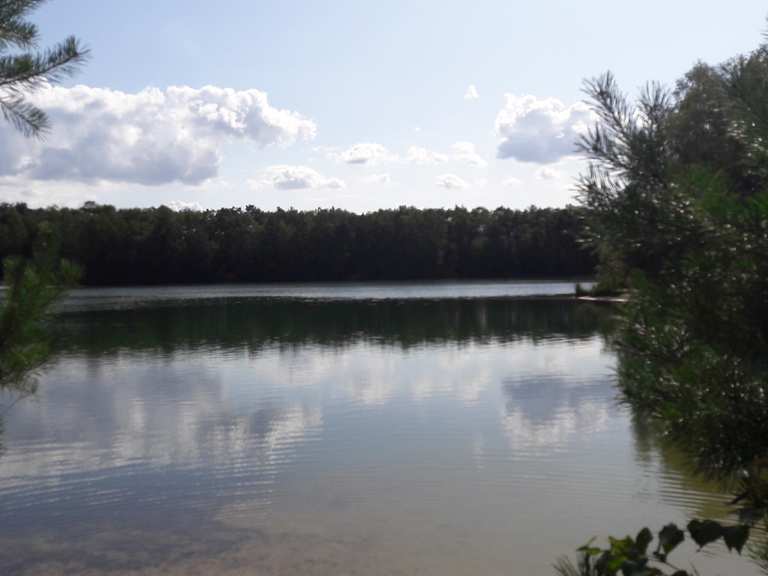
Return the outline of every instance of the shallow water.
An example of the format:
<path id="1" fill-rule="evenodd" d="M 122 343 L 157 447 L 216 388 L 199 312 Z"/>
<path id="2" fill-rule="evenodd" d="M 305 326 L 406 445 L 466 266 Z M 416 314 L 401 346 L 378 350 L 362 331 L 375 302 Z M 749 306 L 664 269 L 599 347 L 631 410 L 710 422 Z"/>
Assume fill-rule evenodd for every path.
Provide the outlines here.
<path id="1" fill-rule="evenodd" d="M 41 376 L 37 396 L 21 400 L 4 413 L 0 475 L 0 574 L 552 574 L 551 563 L 595 535 L 622 534 L 699 515 L 724 513 L 723 501 L 714 488 L 691 477 L 684 460 L 664 449 L 615 402 L 614 373 L 616 358 L 604 341 L 611 328 L 610 307 L 567 300 L 511 298 L 535 291 L 550 295 L 572 291 L 572 282 L 532 287 L 532 283 L 448 283 L 435 285 L 149 288 L 78 291 L 61 309 L 56 357 Z M 711 573 L 754 574 L 753 566 L 716 548 L 714 554 L 691 554 L 696 566 Z M 677 556 L 685 567 L 691 549 Z"/>

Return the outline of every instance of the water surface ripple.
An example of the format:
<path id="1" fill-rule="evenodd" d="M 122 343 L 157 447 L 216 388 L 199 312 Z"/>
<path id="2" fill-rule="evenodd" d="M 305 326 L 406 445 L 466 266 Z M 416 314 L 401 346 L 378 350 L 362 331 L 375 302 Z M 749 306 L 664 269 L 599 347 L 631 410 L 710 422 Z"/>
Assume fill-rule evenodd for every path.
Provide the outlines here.
<path id="1" fill-rule="evenodd" d="M 22 400 L 4 414 L 0 468 L 0 574 L 53 574 L 496 574 L 551 575 L 551 562 L 598 534 L 620 534 L 704 514 L 723 514 L 722 499 L 713 487 L 691 477 L 686 460 L 664 448 L 615 401 L 615 356 L 605 342 L 611 328 L 611 308 L 566 300 L 510 298 L 535 290 L 547 294 L 567 293 L 573 284 L 484 283 L 430 286 L 355 286 L 326 299 L 328 287 L 254 290 L 235 287 L 78 290 L 59 315 L 56 357 L 41 375 L 38 395 Z M 717 553 L 691 556 L 699 568 L 732 575 L 755 573 L 748 563 Z"/>

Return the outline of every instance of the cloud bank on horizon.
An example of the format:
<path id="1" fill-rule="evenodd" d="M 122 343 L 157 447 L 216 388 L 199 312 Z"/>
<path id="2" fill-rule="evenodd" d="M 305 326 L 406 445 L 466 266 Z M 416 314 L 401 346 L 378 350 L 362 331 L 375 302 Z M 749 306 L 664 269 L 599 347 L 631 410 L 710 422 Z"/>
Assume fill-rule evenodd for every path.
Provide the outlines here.
<path id="1" fill-rule="evenodd" d="M 495 120 L 496 163 L 489 162 L 475 143 L 464 139 L 439 148 L 414 144 L 394 149 L 378 142 L 362 141 L 346 146 L 322 146 L 311 149 L 330 162 L 323 168 L 313 156 L 262 166 L 259 158 L 267 148 L 285 152 L 297 143 L 313 141 L 318 135 L 317 123 L 301 112 L 273 106 L 266 92 L 256 89 L 239 90 L 210 86 L 197 89 L 184 86 L 148 88 L 132 93 L 80 85 L 70 88 L 46 86 L 31 96 L 31 100 L 49 113 L 55 129 L 43 140 L 27 140 L 6 125 L 0 125 L 0 191 L 37 182 L 60 182 L 86 185 L 138 185 L 154 189 L 173 184 L 200 190 L 220 176 L 229 145 L 246 143 L 254 164 L 244 182 L 246 189 L 258 195 L 264 191 L 289 192 L 308 190 L 342 191 L 348 189 L 348 179 L 333 173 L 335 165 L 358 171 L 357 186 L 409 184 L 406 170 L 417 182 L 419 171 L 441 170 L 431 175 L 433 189 L 453 192 L 486 187 L 490 183 L 505 191 L 520 190 L 525 179 L 505 172 L 491 181 L 487 175 L 509 160 L 513 165 L 548 166 L 572 157 L 576 139 L 594 119 L 585 104 L 568 105 L 557 99 L 507 94 Z M 557 182 L 559 171 L 547 168 L 531 170 L 527 182 Z M 176 209 L 201 208 L 201 199 L 177 198 L 165 203 Z M 388 172 L 365 172 L 386 164 L 400 171 L 396 179 Z M 468 87 L 465 100 L 475 100 L 480 97 L 473 84 Z M 46 203 L 39 191 L 35 203 Z M 430 186 L 422 179 L 416 186 Z M 48 203 L 59 203 L 60 199 L 53 197 Z M 462 169 L 476 172 L 462 174 Z"/>

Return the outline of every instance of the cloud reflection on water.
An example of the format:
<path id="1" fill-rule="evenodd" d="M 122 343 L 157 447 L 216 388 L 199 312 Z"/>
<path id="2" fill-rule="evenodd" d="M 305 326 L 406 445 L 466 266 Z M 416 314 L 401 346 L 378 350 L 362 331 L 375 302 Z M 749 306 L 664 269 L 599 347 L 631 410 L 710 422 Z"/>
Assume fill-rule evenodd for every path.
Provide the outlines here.
<path id="1" fill-rule="evenodd" d="M 552 549 L 570 549 L 573 530 L 585 517 L 563 515 L 576 497 L 606 522 L 635 512 L 638 469 L 630 423 L 614 402 L 613 357 L 601 338 L 602 310 L 572 303 L 495 301 L 340 303 L 297 302 L 214 304 L 75 314 L 65 318 L 65 339 L 56 362 L 42 378 L 39 396 L 6 415 L 5 453 L 0 459 L 0 512 L 6 520 L 0 534 L 6 550 L 17 550 L 15 557 L 0 554 L 0 565 L 65 566 L 73 549 L 83 553 L 82 565 L 92 570 L 184 572 L 203 565 L 222 575 L 248 569 L 277 574 L 290 566 L 321 574 L 330 566 L 408 573 L 472 572 L 479 566 L 502 571 L 516 555 L 533 575 L 538 566 L 548 569 Z M 552 536 L 547 546 L 526 541 L 515 525 L 516 517 Z M 557 527 L 540 514 L 540 505 L 559 517 Z M 655 484 L 646 483 L 644 514 Z M 149 534 L 167 545 L 149 546 Z"/>

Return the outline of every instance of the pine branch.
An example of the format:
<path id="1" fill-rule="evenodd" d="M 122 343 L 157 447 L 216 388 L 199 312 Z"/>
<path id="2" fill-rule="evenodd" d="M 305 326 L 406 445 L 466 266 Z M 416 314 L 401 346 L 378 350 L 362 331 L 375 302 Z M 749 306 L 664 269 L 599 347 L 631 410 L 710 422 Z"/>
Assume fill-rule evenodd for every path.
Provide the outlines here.
<path id="1" fill-rule="evenodd" d="M 33 24 L 17 20 L 0 20 L 0 51 L 6 50 L 11 46 L 16 46 L 20 48 L 32 48 L 36 43 L 38 35 L 37 27 Z"/>
<path id="2" fill-rule="evenodd" d="M 70 37 L 60 44 L 44 52 L 0 57 L 0 109 L 4 118 L 27 136 L 41 136 L 49 129 L 49 123 L 46 115 L 42 110 L 24 100 L 27 93 L 45 82 L 54 83 L 74 73 L 87 58 L 89 51 L 81 46 L 76 38 Z"/>
<path id="3" fill-rule="evenodd" d="M 33 105 L 26 102 L 20 97 L 5 99 L 0 98 L 0 110 L 5 120 L 9 122 L 17 129 L 26 136 L 39 136 L 47 132 L 50 127 L 47 115 L 41 110 Z"/>
<path id="4" fill-rule="evenodd" d="M 34 47 L 38 37 L 37 26 L 24 20 L 28 13 L 39 7 L 46 0 L 0 0 L 0 51 L 6 50 L 10 46 L 16 46 L 23 49 Z"/>
<path id="5" fill-rule="evenodd" d="M 8 56 L 0 58 L 0 87 L 8 91 L 21 91 L 36 86 L 44 81 L 51 82 L 56 82 L 73 73 L 82 65 L 87 58 L 89 51 L 81 46 L 78 40 L 74 37 L 69 37 L 59 45 L 42 53 L 29 53 L 20 55 Z"/>

